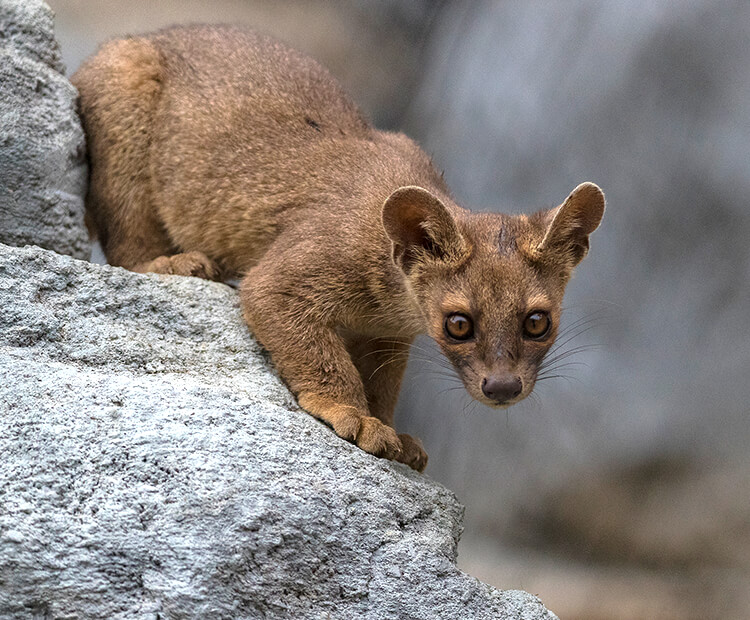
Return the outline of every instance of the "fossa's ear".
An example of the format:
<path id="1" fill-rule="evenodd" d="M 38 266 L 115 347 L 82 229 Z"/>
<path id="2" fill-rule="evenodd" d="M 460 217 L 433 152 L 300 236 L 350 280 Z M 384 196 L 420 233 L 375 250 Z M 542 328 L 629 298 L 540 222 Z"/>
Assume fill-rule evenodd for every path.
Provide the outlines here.
<path id="1" fill-rule="evenodd" d="M 425 189 L 414 186 L 407 186 L 397 189 L 385 202 L 382 209 L 382 220 L 386 233 L 392 244 L 392 256 L 394 263 L 407 274 L 416 262 L 427 259 L 446 261 L 460 260 L 466 251 L 466 243 L 459 231 L 453 217 L 439 199 Z"/>
<path id="2" fill-rule="evenodd" d="M 541 254 L 553 251 L 562 253 L 568 256 L 573 266 L 577 265 L 585 256 L 589 248 L 589 235 L 599 226 L 605 210 L 605 197 L 601 189 L 595 184 L 587 182 L 579 185 L 573 190 L 561 206 L 547 212 L 546 219 L 548 223 L 544 238 L 537 248 L 537 252 Z"/>

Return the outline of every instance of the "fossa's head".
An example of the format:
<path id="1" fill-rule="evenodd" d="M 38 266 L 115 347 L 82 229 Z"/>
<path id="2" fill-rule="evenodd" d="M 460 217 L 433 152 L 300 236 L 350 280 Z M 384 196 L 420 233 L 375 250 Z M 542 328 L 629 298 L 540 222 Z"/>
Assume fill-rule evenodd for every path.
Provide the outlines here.
<path id="1" fill-rule="evenodd" d="M 590 182 L 578 186 L 559 207 L 531 215 L 473 214 L 442 201 L 425 189 L 405 186 L 392 194 L 383 206 L 383 224 L 392 244 L 392 259 L 404 274 L 408 290 L 422 311 L 428 334 L 437 342 L 460 376 L 467 390 L 476 400 L 491 406 L 509 406 L 528 396 L 533 389 L 541 363 L 557 336 L 564 290 L 574 268 L 585 256 L 589 247 L 588 237 L 598 227 L 605 209 L 604 195 L 599 187 Z"/>

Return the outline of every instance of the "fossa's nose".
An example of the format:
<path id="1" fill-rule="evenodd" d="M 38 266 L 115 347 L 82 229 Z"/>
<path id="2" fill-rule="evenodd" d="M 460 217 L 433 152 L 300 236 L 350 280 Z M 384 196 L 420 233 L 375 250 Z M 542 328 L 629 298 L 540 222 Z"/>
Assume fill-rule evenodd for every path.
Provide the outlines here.
<path id="1" fill-rule="evenodd" d="M 511 400 L 519 395 L 522 390 L 522 382 L 519 376 L 508 374 L 507 375 L 493 376 L 484 378 L 482 384 L 482 391 L 486 397 L 500 404 Z"/>

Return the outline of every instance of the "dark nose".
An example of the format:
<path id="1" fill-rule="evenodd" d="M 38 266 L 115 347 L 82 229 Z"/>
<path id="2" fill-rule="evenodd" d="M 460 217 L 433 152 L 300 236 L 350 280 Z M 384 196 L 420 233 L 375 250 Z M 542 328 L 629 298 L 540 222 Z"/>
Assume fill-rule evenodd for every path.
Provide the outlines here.
<path id="1" fill-rule="evenodd" d="M 491 376 L 484 379 L 482 383 L 482 391 L 486 397 L 500 404 L 517 397 L 522 392 L 522 382 L 520 377 L 511 375 L 505 375 L 501 376 Z"/>

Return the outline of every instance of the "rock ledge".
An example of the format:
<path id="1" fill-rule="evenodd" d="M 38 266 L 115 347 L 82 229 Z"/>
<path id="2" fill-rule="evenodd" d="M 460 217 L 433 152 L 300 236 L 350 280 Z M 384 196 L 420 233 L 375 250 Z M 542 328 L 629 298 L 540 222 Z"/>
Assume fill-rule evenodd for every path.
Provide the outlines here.
<path id="1" fill-rule="evenodd" d="M 298 408 L 242 322 L 236 292 L 226 286 L 190 278 L 134 274 L 121 269 L 87 263 L 37 248 L 0 247 L 0 454 L 0 617 L 109 618 L 509 618 L 531 620 L 553 617 L 535 597 L 519 591 L 498 591 L 460 572 L 455 565 L 463 509 L 450 491 L 401 465 L 377 459 L 343 441 Z"/>

